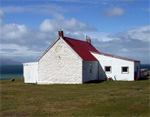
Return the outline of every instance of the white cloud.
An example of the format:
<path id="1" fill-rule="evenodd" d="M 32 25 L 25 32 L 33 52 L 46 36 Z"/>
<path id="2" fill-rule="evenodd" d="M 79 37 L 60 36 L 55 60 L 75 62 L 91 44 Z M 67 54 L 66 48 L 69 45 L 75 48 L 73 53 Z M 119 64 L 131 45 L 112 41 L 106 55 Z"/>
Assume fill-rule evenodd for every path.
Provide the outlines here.
<path id="1" fill-rule="evenodd" d="M 80 32 L 78 32 L 74 31 L 76 32 L 64 31 L 65 32 L 65 36 L 68 37 L 75 39 L 77 39 L 85 41 L 86 39 L 86 33 Z"/>
<path id="2" fill-rule="evenodd" d="M 57 37 L 55 34 L 55 32 L 52 33 L 42 32 L 38 30 L 34 30 L 26 27 L 25 25 L 11 24 L 4 24 L 6 25 L 2 25 L 1 30 L 0 36 L 1 38 L 1 45 L 6 44 L 15 44 L 21 46 L 25 46 L 29 48 L 29 50 L 40 51 L 44 51 L 45 48 L 49 46 L 49 44 L 53 42 Z"/>
<path id="3" fill-rule="evenodd" d="M 132 40 L 132 39 L 148 42 L 150 42 L 150 26 L 144 26 L 134 29 L 119 33 L 112 36 L 110 37 L 115 38 L 113 37 L 120 39 L 125 40 L 129 41 L 127 40 Z"/>
<path id="4" fill-rule="evenodd" d="M 109 33 L 104 32 L 100 32 L 96 31 L 98 32 L 87 32 L 88 36 L 89 36 L 93 39 L 96 39 L 100 41 L 107 42 L 115 40 L 118 40 L 118 38 L 113 37 L 115 38 L 113 38 L 108 35 L 112 35 Z"/>
<path id="5" fill-rule="evenodd" d="M 34 56 L 37 58 L 38 55 L 40 57 L 41 54 L 38 53 L 43 53 L 46 49 L 58 36 L 58 30 L 61 28 L 63 28 L 65 32 L 64 35 L 69 37 L 82 39 L 86 36 L 81 32 L 76 32 L 79 31 L 94 30 L 96 29 L 92 28 L 86 24 L 78 21 L 77 20 L 73 18 L 68 20 L 69 19 L 65 19 L 62 15 L 58 14 L 55 14 L 55 18 L 53 19 L 44 20 L 39 27 L 39 30 L 31 29 L 25 26 L 26 25 L 10 24 L 3 24 L 1 27 L 1 31 L 0 35 L 1 39 L 1 56 L 6 57 L 11 57 L 15 56 L 17 57 L 19 56 L 20 58 L 26 56 L 27 58 L 27 56 L 31 58 L 30 55 L 35 60 Z M 64 22 L 63 23 L 63 24 L 60 23 Z M 71 33 L 70 31 L 71 29 Z"/>
<path id="6" fill-rule="evenodd" d="M 101 15 L 105 17 L 116 17 L 124 15 L 125 11 L 123 8 L 115 7 L 110 7 L 112 8 L 104 9 L 101 13 Z"/>
<path id="7" fill-rule="evenodd" d="M 125 42 L 133 40 L 137 40 L 145 42 L 150 42 L 150 26 L 143 26 L 133 29 L 118 33 L 114 34 L 107 33 L 103 32 L 86 32 L 92 37 L 90 38 L 96 39 L 100 41 L 106 42 L 113 41 L 121 41 Z"/>
<path id="8" fill-rule="evenodd" d="M 99 33 L 99 32 L 92 36 L 93 34 L 88 35 L 91 37 L 93 45 L 99 50 L 99 51 L 111 54 L 125 57 L 139 60 L 143 63 L 149 63 L 150 56 L 150 26 L 143 26 L 138 28 L 137 28 L 116 34 Z"/>
<path id="9" fill-rule="evenodd" d="M 25 35 L 27 31 L 26 27 L 25 26 L 25 25 L 10 24 L 7 24 L 3 26 L 1 30 L 1 37 L 5 38 L 6 40 L 19 39 L 21 38 L 21 36 Z"/>
<path id="10" fill-rule="evenodd" d="M 56 19 L 47 19 L 42 22 L 40 26 L 40 30 L 46 32 L 52 32 L 60 30 L 60 28 L 65 30 L 72 31 L 86 31 L 91 30 L 95 31 L 97 29 L 92 27 L 91 28 L 88 24 L 81 22 L 80 22 L 77 20 L 73 18 L 69 19 L 65 19 L 63 16 L 59 17 L 61 16 L 57 17 Z"/>
<path id="11" fill-rule="evenodd" d="M 125 33 L 129 35 L 131 39 L 137 39 L 138 40 L 150 42 L 150 26 L 142 26 L 144 27 L 140 27 L 136 29 L 128 31 Z"/>
<path id="12" fill-rule="evenodd" d="M 29 48 L 25 46 L 21 46 L 16 44 L 3 44 L 2 43 L 1 48 L 8 50 L 6 49 L 11 50 L 15 50 L 13 52 L 9 51 L 4 51 L 0 50 L 0 54 L 6 57 L 11 57 L 15 56 L 20 57 L 26 57 L 35 56 L 39 56 L 43 53 L 42 52 L 38 52 L 31 50 L 27 49 Z"/>

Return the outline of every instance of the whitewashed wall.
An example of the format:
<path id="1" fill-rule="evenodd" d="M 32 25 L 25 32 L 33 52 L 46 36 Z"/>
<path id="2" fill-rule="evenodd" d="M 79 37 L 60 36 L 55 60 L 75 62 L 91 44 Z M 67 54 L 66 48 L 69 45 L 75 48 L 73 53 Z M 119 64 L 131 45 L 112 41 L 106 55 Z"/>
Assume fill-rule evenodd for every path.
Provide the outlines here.
<path id="1" fill-rule="evenodd" d="M 98 59 L 99 63 L 99 74 L 100 80 L 104 80 L 107 76 L 108 79 L 109 77 L 113 78 L 113 80 L 117 79 L 115 80 L 129 81 L 133 81 L 134 79 L 134 62 L 120 59 L 116 58 L 103 55 L 92 53 L 92 55 L 93 55 Z M 111 66 L 112 70 L 112 72 L 110 73 L 104 72 L 104 67 L 107 66 Z M 121 69 L 122 67 L 126 67 L 127 65 L 129 68 L 129 73 L 122 73 Z"/>
<path id="2" fill-rule="evenodd" d="M 93 80 L 99 80 L 98 75 L 98 61 L 83 61 L 83 82 L 87 82 Z"/>
<path id="3" fill-rule="evenodd" d="M 36 83 L 38 78 L 38 62 L 33 62 L 31 63 L 25 63 L 23 64 L 23 68 L 24 82 L 27 83 Z"/>
<path id="4" fill-rule="evenodd" d="M 135 62 L 134 65 L 134 71 L 138 73 L 138 79 L 140 79 L 140 62 Z M 137 68 L 138 66 L 138 70 Z"/>
<path id="5" fill-rule="evenodd" d="M 38 84 L 73 84 L 82 83 L 82 60 L 74 51 L 63 39 L 59 39 L 53 46 L 39 61 L 39 73 Z"/>

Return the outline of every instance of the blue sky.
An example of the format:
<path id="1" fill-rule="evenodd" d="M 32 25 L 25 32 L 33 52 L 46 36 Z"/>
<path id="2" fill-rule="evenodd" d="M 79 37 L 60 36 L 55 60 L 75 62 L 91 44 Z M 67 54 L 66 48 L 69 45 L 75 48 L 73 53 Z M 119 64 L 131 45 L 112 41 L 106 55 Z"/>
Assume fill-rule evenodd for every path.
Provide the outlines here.
<path id="1" fill-rule="evenodd" d="M 107 53 L 125 57 L 139 60 L 143 63 L 150 63 L 150 26 L 149 22 L 150 12 L 150 4 L 148 0 L 1 0 L 0 17 L 0 25 L 1 31 L 0 35 L 1 41 L 1 57 L 16 60 L 23 62 L 36 61 L 49 45 L 58 37 L 57 32 L 61 27 L 64 31 L 64 35 L 81 40 L 85 40 L 85 36 L 88 35 L 91 39 L 93 44 L 99 51 Z"/>

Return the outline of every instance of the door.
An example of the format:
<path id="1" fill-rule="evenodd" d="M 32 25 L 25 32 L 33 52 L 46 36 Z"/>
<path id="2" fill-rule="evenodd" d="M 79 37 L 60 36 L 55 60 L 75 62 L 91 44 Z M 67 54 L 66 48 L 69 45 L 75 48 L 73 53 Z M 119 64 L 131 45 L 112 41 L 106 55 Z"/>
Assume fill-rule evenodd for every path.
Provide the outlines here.
<path id="1" fill-rule="evenodd" d="M 134 80 L 137 81 L 138 79 L 138 77 L 137 72 L 134 72 Z"/>

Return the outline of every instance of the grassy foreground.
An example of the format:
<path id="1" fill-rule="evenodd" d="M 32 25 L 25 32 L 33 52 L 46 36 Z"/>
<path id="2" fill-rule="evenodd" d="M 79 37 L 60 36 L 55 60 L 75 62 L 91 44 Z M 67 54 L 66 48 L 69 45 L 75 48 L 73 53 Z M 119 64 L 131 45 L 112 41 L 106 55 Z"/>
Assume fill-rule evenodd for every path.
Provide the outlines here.
<path id="1" fill-rule="evenodd" d="M 40 85 L 24 84 L 22 79 L 17 79 L 13 82 L 10 82 L 10 80 L 0 80 L 1 86 L 1 117 L 4 116 L 59 116 L 143 116 L 149 117 L 150 113 L 149 112 L 149 94 L 150 96 L 149 87 L 149 80 L 135 81 L 131 82 L 111 81 L 107 81 L 100 83 L 81 84 L 73 85 Z"/>

